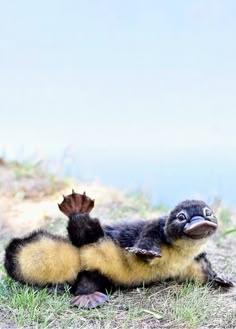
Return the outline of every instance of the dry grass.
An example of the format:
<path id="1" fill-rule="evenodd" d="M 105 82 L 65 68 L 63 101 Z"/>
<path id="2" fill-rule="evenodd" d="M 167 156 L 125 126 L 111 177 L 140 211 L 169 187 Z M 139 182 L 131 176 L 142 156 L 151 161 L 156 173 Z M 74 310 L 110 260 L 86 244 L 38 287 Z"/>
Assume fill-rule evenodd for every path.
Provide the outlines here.
<path id="1" fill-rule="evenodd" d="M 0 328 L 13 328 L 17 327 L 32 328 L 134 328 L 235 328 L 236 324 L 236 316 L 233 301 L 235 294 L 229 293 L 222 293 L 212 290 L 208 287 L 202 287 L 197 284 L 187 283 L 180 285 L 173 283 L 164 283 L 154 287 L 146 288 L 144 287 L 127 291 L 118 291 L 110 297 L 110 302 L 99 309 L 89 310 L 83 310 L 70 307 L 69 303 L 70 299 L 69 291 L 65 288 L 63 293 L 55 288 L 52 292 L 45 289 L 37 290 L 33 288 L 21 285 L 3 276 L 0 287 L 0 309 L 1 315 Z"/>
<path id="2" fill-rule="evenodd" d="M 180 285 L 173 282 L 163 283 L 150 287 L 141 287 L 137 289 L 116 292 L 110 296 L 110 302 L 98 309 L 88 311 L 70 307 L 70 294 L 67 287 L 62 291 L 57 288 L 51 290 L 43 289 L 37 289 L 19 284 L 7 277 L 1 265 L 0 270 L 0 328 L 93 328 L 219 328 L 236 328 L 236 294 L 234 289 L 228 292 L 213 290 L 209 287 L 203 287 L 197 284 L 187 283 Z M 94 215 L 100 217 L 105 222 L 130 218 L 150 217 L 157 216 L 164 210 L 163 206 L 152 209 L 146 197 L 141 194 L 128 196 L 119 191 L 104 188 L 96 184 L 81 185 L 77 182 L 59 181 L 47 174 L 43 174 L 45 194 L 40 187 L 38 196 L 35 191 L 40 184 L 40 175 L 37 169 L 30 168 L 28 174 L 26 168 L 17 168 L 17 175 L 12 164 L 9 168 L 5 163 L 0 167 L 2 175 L 2 182 L 0 188 L 2 196 L 0 224 L 5 233 L 1 235 L 0 241 L 1 249 L 0 256 L 2 260 L 5 245 L 12 235 L 21 234 L 40 226 L 61 234 L 65 234 L 65 219 L 60 215 L 55 203 L 60 197 L 61 193 L 68 193 L 73 186 L 79 191 L 87 190 L 88 194 L 96 198 L 96 204 Z M 234 233 L 224 234 L 236 226 L 235 213 L 219 205 L 217 211 L 221 224 L 221 228 L 209 246 L 209 256 L 216 270 L 232 278 L 236 278 L 236 242 Z M 24 190 L 30 180 L 34 187 L 34 194 L 29 188 L 27 193 L 20 197 L 15 189 L 13 194 L 9 190 L 7 180 L 12 184 Z M 53 180 L 54 187 L 49 187 Z"/>

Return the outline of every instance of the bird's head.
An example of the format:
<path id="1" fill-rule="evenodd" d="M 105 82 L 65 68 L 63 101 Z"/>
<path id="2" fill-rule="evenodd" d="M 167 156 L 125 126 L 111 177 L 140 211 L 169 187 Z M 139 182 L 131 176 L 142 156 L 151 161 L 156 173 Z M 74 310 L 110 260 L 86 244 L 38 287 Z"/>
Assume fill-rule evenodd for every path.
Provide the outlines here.
<path id="1" fill-rule="evenodd" d="M 186 239 L 197 240 L 204 239 L 212 235 L 216 230 L 218 225 L 217 220 L 212 210 L 205 202 L 197 200 L 187 200 L 178 204 L 170 213 L 167 219 L 166 225 L 165 229 L 168 236 L 172 241 L 179 239 Z"/>

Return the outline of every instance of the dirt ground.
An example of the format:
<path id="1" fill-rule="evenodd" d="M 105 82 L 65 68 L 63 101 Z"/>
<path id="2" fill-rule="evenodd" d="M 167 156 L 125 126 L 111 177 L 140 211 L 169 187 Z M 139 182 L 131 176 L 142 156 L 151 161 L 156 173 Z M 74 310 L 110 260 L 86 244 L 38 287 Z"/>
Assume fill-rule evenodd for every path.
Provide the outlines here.
<path id="1" fill-rule="evenodd" d="M 16 163 L 7 164 L 1 160 L 0 165 L 0 260 L 2 264 L 4 253 L 4 247 L 11 237 L 24 235 L 37 228 L 45 228 L 50 231 L 59 234 L 66 234 L 66 218 L 60 213 L 57 205 L 62 199 L 62 194 L 69 194 L 72 188 L 78 192 L 86 191 L 88 195 L 96 200 L 93 215 L 101 218 L 104 223 L 139 218 L 151 218 L 156 217 L 163 213 L 163 206 L 152 208 L 146 197 L 140 194 L 128 196 L 121 191 L 111 188 L 104 187 L 97 183 L 83 184 L 76 181 L 65 179 L 57 179 L 53 176 L 42 171 L 38 166 L 20 165 Z M 235 288 L 227 292 L 215 292 L 211 294 L 210 289 L 206 294 L 199 288 L 196 293 L 195 288 L 189 288 L 193 298 L 188 301 L 188 296 L 182 295 L 179 286 L 174 283 L 163 283 L 150 288 L 142 288 L 124 292 L 118 292 L 111 296 L 110 306 L 90 313 L 86 312 L 73 311 L 68 328 L 127 328 L 226 328 L 236 328 L 236 295 Z M 234 211 L 224 208 L 221 201 L 217 200 L 213 205 L 217 213 L 220 223 L 220 229 L 208 246 L 208 254 L 214 269 L 228 277 L 236 280 L 236 233 L 225 234 L 226 231 L 236 227 L 236 217 Z M 49 321 L 47 325 L 19 323 L 11 317 L 10 305 L 1 303 L 0 308 L 0 328 L 13 328 L 22 327 L 27 328 L 53 327 L 53 322 L 56 327 L 64 327 L 62 319 L 60 323 Z M 192 303 L 196 299 L 196 308 L 202 307 L 205 313 L 204 305 L 212 311 L 202 319 L 191 322 L 186 314 L 181 315 L 185 303 Z M 5 285 L 5 275 L 3 269 L 0 281 Z M 188 317 L 193 318 L 195 309 L 191 309 Z M 202 297 L 202 305 L 198 304 Z M 196 314 L 197 320 L 200 315 Z"/>

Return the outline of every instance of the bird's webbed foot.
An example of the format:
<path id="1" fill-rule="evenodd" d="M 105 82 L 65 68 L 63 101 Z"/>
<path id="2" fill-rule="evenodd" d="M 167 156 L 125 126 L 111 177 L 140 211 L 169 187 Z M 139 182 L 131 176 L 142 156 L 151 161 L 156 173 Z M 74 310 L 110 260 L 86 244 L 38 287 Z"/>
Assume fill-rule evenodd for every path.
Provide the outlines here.
<path id="1" fill-rule="evenodd" d="M 74 284 L 71 289 L 71 291 L 75 296 L 71 301 L 71 305 L 79 307 L 88 309 L 97 307 L 103 304 L 108 301 L 108 297 L 106 293 L 107 291 L 111 291 L 113 285 L 112 284 L 109 279 L 108 279 L 97 271 L 83 271 L 79 273 L 75 283 Z"/>
<path id="2" fill-rule="evenodd" d="M 158 258 L 161 257 L 161 250 L 159 247 L 153 246 L 149 249 L 147 249 L 143 247 L 142 248 L 137 246 L 132 246 L 134 247 L 129 247 L 125 248 L 127 251 L 136 255 L 141 259 L 146 262 L 151 262 L 154 258 Z"/>
<path id="3" fill-rule="evenodd" d="M 95 292 L 88 294 L 83 294 L 75 296 L 71 301 L 71 305 L 74 306 L 87 309 L 95 308 L 102 305 L 106 302 L 108 301 L 108 296 L 105 294 L 98 291 L 95 291 Z"/>
<path id="4" fill-rule="evenodd" d="M 126 248 L 127 251 L 135 254 L 140 258 L 145 261 L 151 261 L 155 258 L 161 257 L 161 240 L 158 233 L 159 231 L 159 222 L 157 221 L 149 221 L 143 228 L 136 240 L 133 246 L 129 247 Z"/>
<path id="5" fill-rule="evenodd" d="M 217 288 L 222 287 L 227 289 L 228 288 L 236 287 L 236 283 L 231 280 L 227 279 L 222 276 L 218 274 L 213 270 L 210 262 L 207 257 L 205 252 L 196 257 L 195 260 L 195 264 L 198 264 L 201 274 L 203 274 L 205 283 L 210 283 L 212 287 Z"/>
<path id="6" fill-rule="evenodd" d="M 59 208 L 65 215 L 69 217 L 73 214 L 89 214 L 93 208 L 94 206 L 94 200 L 93 200 L 85 194 L 85 191 L 83 194 L 75 193 L 72 189 L 72 194 L 65 196 L 63 196 L 63 200 L 61 204 L 58 204 Z"/>
<path id="7" fill-rule="evenodd" d="M 215 287 L 219 287 L 228 288 L 236 287 L 236 283 L 228 279 L 222 277 L 218 275 L 216 275 L 216 276 L 213 280 L 212 282 Z"/>

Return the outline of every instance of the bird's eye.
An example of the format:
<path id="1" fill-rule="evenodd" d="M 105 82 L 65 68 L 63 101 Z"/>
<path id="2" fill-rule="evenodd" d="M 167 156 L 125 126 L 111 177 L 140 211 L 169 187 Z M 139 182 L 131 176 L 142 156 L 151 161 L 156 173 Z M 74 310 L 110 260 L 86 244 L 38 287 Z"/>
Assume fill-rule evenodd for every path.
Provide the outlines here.
<path id="1" fill-rule="evenodd" d="M 177 216 L 178 219 L 182 221 L 187 219 L 185 214 L 183 213 L 179 213 Z"/>
<path id="2" fill-rule="evenodd" d="M 204 211 L 206 217 L 211 217 L 213 215 L 212 211 L 208 208 L 205 208 Z"/>

